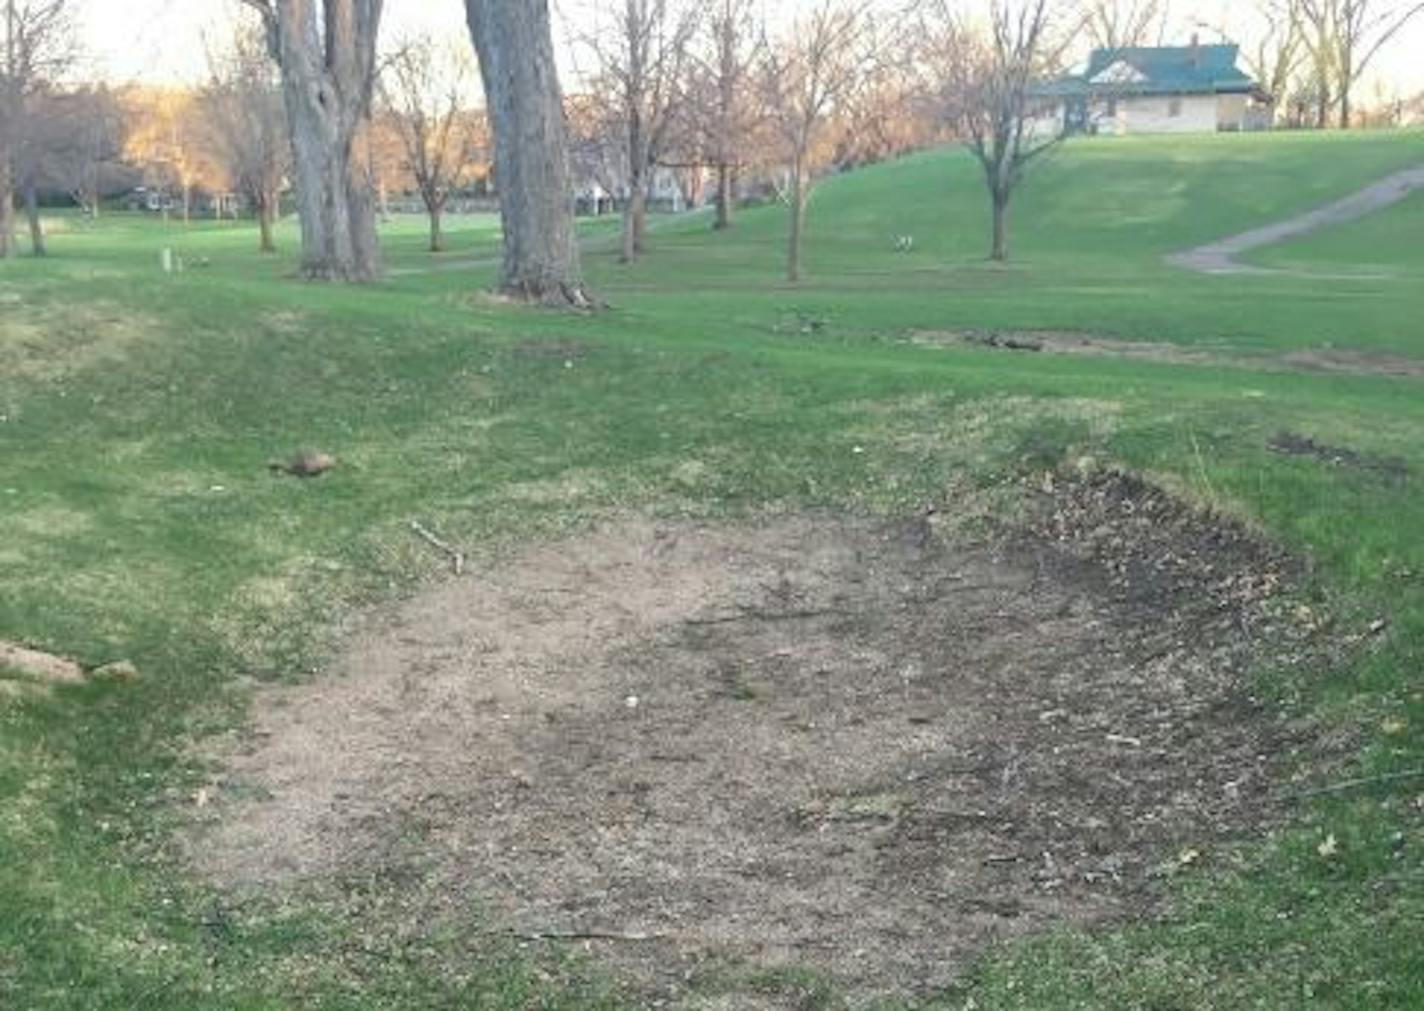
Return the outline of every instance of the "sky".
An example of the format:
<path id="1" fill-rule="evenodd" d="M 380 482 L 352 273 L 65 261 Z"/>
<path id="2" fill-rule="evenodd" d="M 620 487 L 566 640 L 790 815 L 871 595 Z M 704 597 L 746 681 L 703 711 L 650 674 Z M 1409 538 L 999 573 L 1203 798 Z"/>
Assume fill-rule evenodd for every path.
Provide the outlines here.
<path id="1" fill-rule="evenodd" d="M 84 31 L 92 71 L 118 83 L 137 80 L 158 83 L 198 79 L 206 66 L 207 40 L 221 41 L 239 0 L 79 0 L 79 19 Z M 463 36 L 466 30 L 460 0 L 387 0 L 383 31 L 392 37 L 430 32 Z M 1424 17 L 1419 17 L 1378 59 L 1373 77 L 1383 84 L 1386 92 L 1406 96 L 1424 92 Z M 1187 42 L 1195 24 L 1223 25 L 1246 36 L 1250 30 L 1242 15 L 1251 6 L 1244 0 L 1177 0 L 1171 5 L 1176 28 L 1170 41 Z M 810 0 L 771 0 L 778 13 Z M 1360 93 L 1367 103 L 1375 81 L 1367 80 Z"/>

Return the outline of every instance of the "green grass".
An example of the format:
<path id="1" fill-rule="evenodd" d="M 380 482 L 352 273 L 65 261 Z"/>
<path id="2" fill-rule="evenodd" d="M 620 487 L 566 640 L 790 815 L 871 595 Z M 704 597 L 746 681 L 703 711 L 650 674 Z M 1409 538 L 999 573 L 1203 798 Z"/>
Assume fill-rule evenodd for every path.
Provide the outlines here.
<path id="1" fill-rule="evenodd" d="M 284 227 L 282 258 L 259 258 L 250 228 L 230 224 L 68 219 L 48 261 L 0 264 L 0 632 L 94 663 L 129 657 L 144 671 L 137 685 L 63 689 L 46 701 L 0 704 L 0 1007 L 32 1009 L 619 1008 L 592 966 L 546 967 L 490 945 L 477 908 L 443 921 L 374 930 L 380 892 L 350 881 L 229 910 L 174 868 L 173 825 L 208 772 L 191 743 L 240 722 L 253 684 L 301 677 L 325 655 L 337 616 L 439 579 L 440 565 L 405 527 L 419 517 L 466 544 L 535 537 L 629 510 L 668 516 L 740 514 L 770 507 L 894 512 L 1068 453 L 1116 460 L 1255 519 L 1315 562 L 1319 592 L 1351 627 L 1388 613 L 1391 630 L 1381 650 L 1345 668 L 1262 682 L 1288 706 L 1358 736 L 1364 773 L 1418 768 L 1424 746 L 1424 503 L 1413 489 L 1267 452 L 1264 441 L 1282 427 L 1424 467 L 1424 402 L 1419 381 L 914 347 L 902 338 L 913 329 L 1012 327 L 1082 330 L 1267 357 L 1322 345 L 1424 358 L 1424 290 L 1410 281 L 1192 277 L 1165 266 L 1163 254 L 1329 200 L 1424 155 L 1424 134 L 1091 141 L 1068 145 L 1028 181 L 1014 208 L 1014 263 L 985 264 L 986 202 L 965 156 L 934 152 L 822 183 L 813 199 L 805 284 L 780 281 L 784 212 L 767 207 L 714 236 L 703 217 L 659 221 L 650 258 L 632 268 L 616 265 L 604 222 L 589 226 L 588 274 L 616 309 L 590 318 L 522 311 L 483 298 L 498 259 L 492 220 L 452 221 L 452 252 L 431 259 L 418 220 L 385 230 L 392 279 L 367 289 L 308 287 L 289 280 L 295 235 Z M 1309 803 L 1289 830 L 1209 857 L 1183 881 L 1169 922 L 1082 935 L 1066 932 L 990 956 L 938 1008 L 1416 1008 L 1424 1003 L 1424 861 L 1418 784 Z M 271 480 L 266 460 L 304 444 L 336 452 L 344 467 L 321 483 Z M 1325 256 L 1350 260 L 1365 248 L 1405 270 L 1417 252 L 1402 224 L 1389 245 L 1332 233 Z M 190 268 L 171 278 L 157 271 L 160 248 L 176 248 Z M 1330 832 L 1342 846 L 1329 860 L 1314 848 Z M 914 234 L 914 253 L 892 253 L 894 235 Z"/>

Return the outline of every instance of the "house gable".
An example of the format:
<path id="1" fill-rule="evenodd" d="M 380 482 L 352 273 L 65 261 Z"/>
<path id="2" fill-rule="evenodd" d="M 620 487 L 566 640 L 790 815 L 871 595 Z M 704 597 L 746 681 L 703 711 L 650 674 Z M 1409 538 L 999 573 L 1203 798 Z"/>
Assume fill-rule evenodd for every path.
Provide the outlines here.
<path id="1" fill-rule="evenodd" d="M 1113 84 L 1142 83 L 1147 81 L 1146 75 L 1125 60 L 1118 60 L 1090 78 L 1090 83 L 1106 85 Z"/>

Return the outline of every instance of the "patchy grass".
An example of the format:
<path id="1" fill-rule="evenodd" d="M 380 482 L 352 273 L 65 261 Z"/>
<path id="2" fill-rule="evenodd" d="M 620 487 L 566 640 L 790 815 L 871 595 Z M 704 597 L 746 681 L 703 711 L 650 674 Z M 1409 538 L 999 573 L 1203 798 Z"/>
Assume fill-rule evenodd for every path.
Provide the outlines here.
<path id="1" fill-rule="evenodd" d="M 448 908 L 427 922 L 383 920 L 385 881 L 352 881 L 235 908 L 176 870 L 170 840 L 210 776 L 189 742 L 242 722 L 254 684 L 301 679 L 328 655 L 341 618 L 444 577 L 445 562 L 408 532 L 417 517 L 454 542 L 482 546 L 539 538 L 618 515 L 719 516 L 814 509 L 897 515 L 946 495 L 964 510 L 1001 508 L 1006 476 L 1089 457 L 1122 463 L 1250 520 L 1313 561 L 1315 607 L 1340 635 L 1390 621 L 1365 658 L 1340 669 L 1261 673 L 1263 689 L 1284 710 L 1325 720 L 1358 750 L 1362 776 L 1424 765 L 1424 506 L 1413 486 L 1424 467 L 1424 403 L 1418 378 L 1241 371 L 1219 365 L 914 347 L 911 331 L 1004 327 L 1093 333 L 1206 348 L 1227 356 L 1335 348 L 1424 359 L 1424 291 L 1412 284 L 1183 275 L 1162 264 L 1161 255 L 1328 200 L 1424 155 L 1420 135 L 1234 137 L 1072 143 L 1030 180 L 1013 211 L 1017 260 L 1005 269 L 984 264 L 985 203 L 969 159 L 937 152 L 824 182 L 813 199 L 806 285 L 781 283 L 782 210 L 749 212 L 729 234 L 710 234 L 702 217 L 661 222 L 646 262 L 622 269 L 592 226 L 588 272 L 617 309 L 591 318 L 528 313 L 480 296 L 497 264 L 491 221 L 461 222 L 443 259 L 421 253 L 419 221 L 387 230 L 392 279 L 359 291 L 290 282 L 294 234 L 283 229 L 284 257 L 259 258 L 247 227 L 116 218 L 57 234 L 51 261 L 0 264 L 0 636 L 96 663 L 128 657 L 143 673 L 137 684 L 57 688 L 49 699 L 0 701 L 0 1004 L 28 1009 L 617 1008 L 596 967 L 576 957 L 554 965 L 492 940 L 479 908 Z M 1208 855 L 1183 876 L 1167 923 L 1049 937 L 990 956 L 934 1007 L 1416 1007 L 1424 998 L 1424 940 L 1407 926 L 1424 918 L 1424 786 L 1414 781 L 1310 800 L 1280 833 Z M 1266 448 L 1281 430 L 1406 464 L 1404 484 Z M 765 982 L 770 1006 L 842 1007 L 829 984 L 795 972 Z M 306 445 L 336 454 L 339 467 L 316 482 L 272 478 L 265 462 Z M 208 266 L 162 276 L 157 252 L 167 245 Z M 914 254 L 891 251 L 900 233 L 916 235 Z"/>

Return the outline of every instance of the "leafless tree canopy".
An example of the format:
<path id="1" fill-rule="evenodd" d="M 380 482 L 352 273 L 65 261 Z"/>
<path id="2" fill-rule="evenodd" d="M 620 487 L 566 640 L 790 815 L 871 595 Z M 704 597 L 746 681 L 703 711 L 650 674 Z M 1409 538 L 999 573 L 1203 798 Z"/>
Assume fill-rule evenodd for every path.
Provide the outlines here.
<path id="1" fill-rule="evenodd" d="M 1337 109 L 1340 128 L 1347 128 L 1352 124 L 1354 88 L 1380 52 L 1414 18 L 1424 12 L 1424 1 L 1392 2 L 1388 0 L 1290 0 L 1289 8 L 1303 29 L 1303 36 L 1311 57 L 1317 94 L 1317 126 L 1324 128 L 1332 105 Z"/>
<path id="2" fill-rule="evenodd" d="M 1113 50 L 1163 44 L 1171 7 L 1170 0 L 1091 0 L 1083 13 L 1086 28 L 1095 47 Z"/>
<path id="3" fill-rule="evenodd" d="M 210 55 L 210 78 L 200 97 L 208 134 L 206 140 L 223 167 L 233 187 L 247 198 L 259 222 L 259 249 L 264 252 L 275 252 L 273 225 L 278 214 L 281 189 L 291 166 L 291 153 L 280 81 L 267 55 L 265 38 L 253 25 L 238 26 L 226 51 Z"/>
<path id="4" fill-rule="evenodd" d="M 990 0 L 986 21 L 977 21 L 946 1 L 941 0 L 931 9 L 922 33 L 928 48 L 927 59 L 939 76 L 939 101 L 947 121 L 982 166 L 993 210 L 992 258 L 1000 261 L 1008 259 L 1008 209 L 1029 165 L 1056 146 L 1062 139 L 1061 126 L 1048 124 L 1042 102 L 1034 97 L 1034 87 L 1057 72 L 1066 39 L 1059 16 L 1065 13 L 1051 0 Z"/>
<path id="5" fill-rule="evenodd" d="M 430 250 L 435 253 L 444 249 L 442 216 L 453 189 L 460 185 L 476 153 L 476 135 L 471 128 L 472 104 L 470 93 L 476 73 L 468 45 L 449 47 L 430 35 L 403 41 L 389 58 L 383 72 L 380 90 L 386 117 L 398 135 L 406 163 L 430 219 Z"/>
<path id="6" fill-rule="evenodd" d="M 679 104 L 683 99 L 689 53 L 698 18 L 698 8 L 689 0 L 612 0 L 608 6 L 609 18 L 581 35 L 579 42 L 592 54 L 595 64 L 595 92 L 609 102 L 621 126 L 626 150 L 627 193 L 625 203 L 622 256 L 626 263 L 643 253 L 646 241 L 646 202 L 652 171 L 668 145 Z"/>
<path id="7" fill-rule="evenodd" d="M 701 46 L 694 52 L 684 107 L 685 132 L 716 173 L 716 229 L 727 229 L 732 222 L 737 174 L 747 159 L 747 140 L 755 131 L 762 116 L 754 100 L 753 79 L 765 42 L 765 26 L 758 0 L 716 0 L 707 7 L 700 26 Z"/>
<path id="8" fill-rule="evenodd" d="M 864 85 L 872 65 L 865 46 L 867 23 L 859 5 L 845 0 L 822 0 L 766 47 L 760 70 L 761 95 L 769 118 L 781 142 L 789 173 L 790 222 L 787 265 L 788 280 L 799 281 L 802 271 L 802 251 L 807 204 L 815 175 L 818 146 L 829 142 L 826 134 L 832 115 Z"/>
<path id="9" fill-rule="evenodd" d="M 36 188 L 46 140 L 53 140 L 52 124 L 40 107 L 70 66 L 77 52 L 73 0 L 4 0 L 0 15 L 0 259 L 15 255 L 13 207 L 16 188 L 24 193 L 30 226 L 34 254 L 44 254 L 44 237 L 38 214 Z"/>

